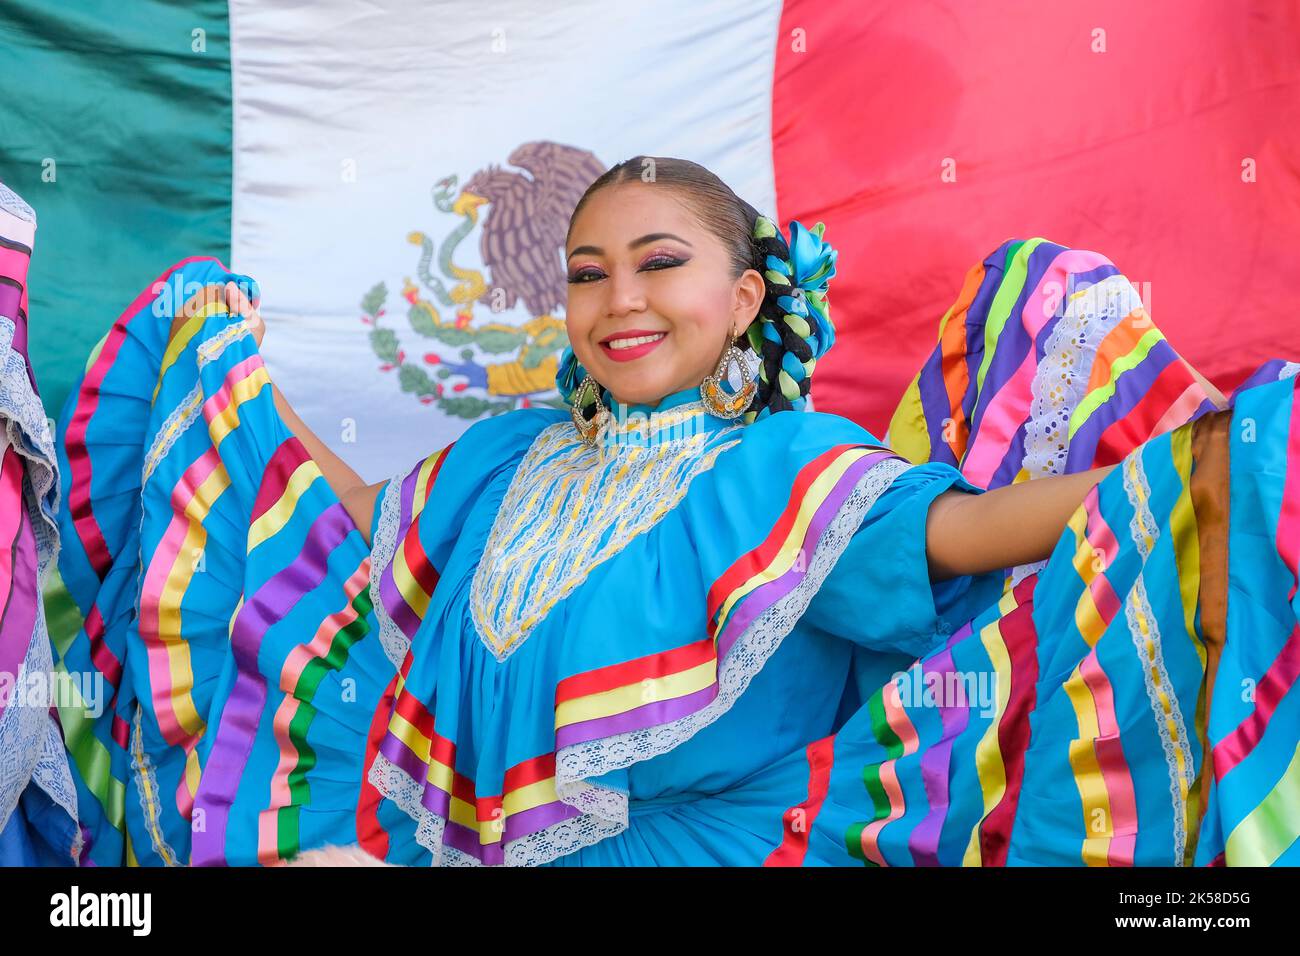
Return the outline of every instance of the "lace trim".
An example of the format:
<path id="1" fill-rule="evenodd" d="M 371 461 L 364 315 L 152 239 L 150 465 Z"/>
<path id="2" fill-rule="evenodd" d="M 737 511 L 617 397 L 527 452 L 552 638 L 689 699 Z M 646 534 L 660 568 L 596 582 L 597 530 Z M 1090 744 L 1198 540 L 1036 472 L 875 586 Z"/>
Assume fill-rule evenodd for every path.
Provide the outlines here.
<path id="1" fill-rule="evenodd" d="M 700 710 L 670 723 L 561 748 L 556 758 L 556 791 L 562 802 L 581 811 L 579 815 L 506 844 L 503 851 L 505 865 L 540 865 L 621 833 L 629 826 L 627 793 L 587 782 L 591 778 L 648 759 L 675 748 L 727 712 L 803 615 L 820 585 L 833 568 L 872 505 L 895 478 L 912 466 L 898 457 L 877 463 L 864 474 L 816 543 L 805 577 L 782 599 L 767 609 L 740 635 L 719 668 L 717 698 Z M 369 782 L 417 822 L 416 841 L 431 851 L 434 865 L 481 865 L 476 858 L 442 845 L 445 820 L 423 806 L 423 785 L 379 753 L 367 774 Z"/>
<path id="2" fill-rule="evenodd" d="M 67 749 L 55 719 L 51 717 L 47 719 L 39 757 L 32 771 L 31 782 L 37 786 L 75 822 L 79 821 L 77 796 L 68 761 Z M 79 862 L 84 846 L 84 837 L 78 825 L 74 831 L 70 854 L 73 860 Z"/>
<path id="3" fill-rule="evenodd" d="M 19 219 L 36 225 L 36 216 L 33 208 L 15 192 L 0 181 L 0 208 Z"/>
<path id="4" fill-rule="evenodd" d="M 1123 486 L 1134 515 L 1130 522 L 1130 531 L 1143 563 L 1148 560 L 1155 543 L 1159 537 L 1159 529 L 1149 506 L 1151 491 L 1140 454 L 1131 454 L 1123 463 Z"/>
<path id="5" fill-rule="evenodd" d="M 180 862 L 174 851 L 166 841 L 158 824 L 161 810 L 159 803 L 160 794 L 154 769 L 142 741 L 141 708 L 137 705 L 132 727 L 130 768 L 136 778 L 138 795 L 144 821 L 148 830 L 154 850 L 167 866 L 179 866 Z"/>
<path id="6" fill-rule="evenodd" d="M 169 414 L 157 431 L 145 456 L 141 476 L 142 487 L 175 444 L 199 418 L 203 403 L 202 383 L 197 381 L 187 395 Z M 196 351 L 197 368 L 200 370 L 219 358 L 230 345 L 249 330 L 248 319 L 242 319 L 225 326 L 218 332 L 200 344 Z"/>
<path id="7" fill-rule="evenodd" d="M 48 574 L 48 567 L 56 560 L 59 549 L 59 535 L 57 519 L 60 497 L 53 435 L 41 401 L 33 390 L 27 373 L 28 362 L 11 347 L 17 326 L 10 318 L 0 315 L 0 355 L 4 358 L 0 371 L 0 416 L 4 421 L 5 439 L 26 462 L 25 472 L 32 496 L 28 502 L 38 553 L 38 583 L 43 590 Z"/>
<path id="8" fill-rule="evenodd" d="M 470 585 L 470 611 L 480 640 L 500 663 L 525 642 L 553 606 L 579 587 L 593 569 L 623 550 L 627 543 L 651 529 L 680 502 L 697 476 L 713 467 L 717 456 L 741 440 L 733 434 L 744 426 L 732 425 L 710 433 L 696 430 L 684 438 L 651 438 L 648 444 L 589 448 L 580 442 L 570 424 L 561 422 L 545 427 L 531 443 L 509 485 Z M 666 432 L 697 420 L 687 407 L 664 413 L 655 424 Z"/>
<path id="9" fill-rule="evenodd" d="M 1020 565 L 1013 568 L 1010 578 L 1010 587 L 1013 588 L 1026 578 L 1037 573 L 1047 566 L 1048 560 L 1044 559 L 1038 561 Z"/>
<path id="10" fill-rule="evenodd" d="M 45 688 L 53 687 L 54 668 L 43 603 L 39 598 L 36 602 L 36 616 L 29 646 L 18 670 L 8 703 L 0 719 L 0 830 L 5 826 L 29 782 L 38 786 L 75 821 L 78 817 L 77 798 L 62 737 L 49 710 L 52 701 L 35 701 L 27 699 L 25 695 L 34 675 L 41 675 Z M 73 855 L 79 858 L 83 839 L 78 832 L 73 848 Z"/>
<path id="11" fill-rule="evenodd" d="M 369 593 L 374 612 L 379 624 L 379 639 L 385 653 L 396 668 L 400 668 L 410 646 L 410 639 L 389 615 L 383 602 L 380 587 L 383 572 L 390 566 L 396 551 L 401 523 L 402 486 L 408 473 L 400 472 L 390 478 L 381 496 L 379 505 L 380 511 L 372 542 Z"/>
<path id="12" fill-rule="evenodd" d="M 197 381 L 186 398 L 171 411 L 155 436 L 153 443 L 145 457 L 141 482 L 143 486 L 157 466 L 168 453 L 177 441 L 199 417 L 203 402 L 202 384 Z"/>
<path id="13" fill-rule="evenodd" d="M 1031 407 L 1025 435 L 1025 466 L 1030 478 L 1063 474 L 1068 452 L 1070 419 L 1085 395 L 1097 349 L 1105 336 L 1129 314 L 1141 306 L 1140 297 L 1129 281 L 1121 275 L 1113 275 L 1072 296 L 1064 314 L 1049 336 L 1031 384 Z"/>
<path id="14" fill-rule="evenodd" d="M 1183 716 L 1163 659 L 1162 638 L 1145 590 L 1143 576 L 1140 572 L 1125 602 L 1126 623 L 1139 660 L 1147 696 L 1166 759 L 1174 823 L 1174 853 L 1171 865 L 1182 865 L 1187 836 L 1186 827 L 1188 793 L 1193 783 L 1193 761 Z M 1130 534 L 1145 564 L 1159 533 L 1149 507 L 1150 489 L 1138 454 L 1126 459 L 1123 467 L 1124 487 L 1135 516 L 1130 520 Z"/>
<path id="15" fill-rule="evenodd" d="M 1032 379 L 1030 416 L 1026 423 L 1024 467 L 1030 479 L 1064 474 L 1070 440 L 1069 433 L 1072 416 L 1085 396 L 1097 349 L 1104 337 L 1142 302 L 1129 280 L 1116 274 L 1070 297 L 1066 311 L 1045 342 L 1043 356 Z M 1046 560 L 1018 566 L 1012 570 L 1011 587 L 1046 566 Z"/>
<path id="16" fill-rule="evenodd" d="M 247 318 L 242 318 L 225 326 L 216 334 L 199 345 L 196 354 L 197 367 L 201 369 L 219 358 L 224 352 L 227 347 L 246 333 L 251 331 L 251 320 Z"/>
<path id="17" fill-rule="evenodd" d="M 60 497 L 53 438 L 44 408 L 31 385 L 26 358 L 12 348 L 17 324 L 7 316 L 0 316 L 0 419 L 0 453 L 12 445 L 23 467 L 21 487 L 22 504 L 32 525 L 37 558 L 35 618 L 25 654 L 16 676 L 15 697 L 27 686 L 29 675 L 43 675 L 49 681 L 54 669 L 42 594 L 60 549 L 56 515 Z M 35 784 L 76 821 L 78 812 L 76 793 L 60 731 L 47 706 L 32 706 L 24 699 L 11 699 L 0 717 L 0 830 L 6 825 L 28 783 Z M 23 202 L 0 183 L 0 202 L 11 196 L 19 203 Z M 83 840 L 78 830 L 72 851 L 79 859 Z"/>
<path id="18" fill-rule="evenodd" d="M 738 638 L 719 669 L 717 697 L 705 707 L 674 722 L 602 738 L 563 748 L 557 755 L 557 788 L 561 791 L 578 783 L 582 778 L 598 776 L 673 749 L 727 712 L 806 610 L 814 594 L 834 566 L 873 503 L 895 478 L 912 466 L 899 458 L 888 458 L 874 465 L 862 476 L 816 544 L 806 574 L 784 598 L 765 610 Z M 626 797 L 619 802 L 625 817 Z"/>
<path id="19" fill-rule="evenodd" d="M 422 802 L 423 787 L 408 774 L 381 754 L 377 754 L 367 776 L 368 782 L 416 821 L 415 841 L 430 851 L 432 866 L 482 867 L 478 858 L 443 844 L 446 819 L 426 809 Z M 503 848 L 503 861 L 506 866 L 539 865 L 616 835 L 626 828 L 626 814 L 621 822 L 584 814 L 554 824 L 545 829 L 507 843 Z"/>

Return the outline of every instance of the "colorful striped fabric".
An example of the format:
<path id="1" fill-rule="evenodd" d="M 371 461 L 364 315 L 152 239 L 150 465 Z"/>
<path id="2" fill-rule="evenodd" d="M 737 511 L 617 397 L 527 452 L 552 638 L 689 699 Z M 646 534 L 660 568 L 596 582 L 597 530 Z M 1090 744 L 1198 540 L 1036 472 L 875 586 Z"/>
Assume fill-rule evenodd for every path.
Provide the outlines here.
<path id="1" fill-rule="evenodd" d="M 65 576 L 87 622 L 62 659 L 112 676 L 112 715 L 68 728 L 93 863 L 272 865 L 328 843 L 356 843 L 389 862 L 475 864 L 980 865 L 1295 862 L 1296 606 L 1294 381 L 1274 366 L 1218 413 L 1101 257 L 1033 241 L 1005 245 L 974 276 L 899 416 L 895 435 L 916 465 L 845 419 L 809 411 L 740 427 L 705 414 L 686 389 L 605 432 L 596 450 L 580 445 L 565 412 L 535 407 L 477 423 L 452 445 L 416 452 L 378 497 L 369 547 L 316 465 L 276 413 L 265 366 L 248 330 L 203 292 L 233 277 L 215 260 L 182 261 L 130 307 L 96 351 L 60 425 Z M 949 488 L 979 494 L 983 485 L 1084 470 L 1109 458 L 1122 464 L 1086 497 L 1043 568 L 930 582 L 923 548 L 929 503 Z M 687 437 L 643 440 L 687 423 Z M 190 316 L 168 343 L 173 314 Z M 1059 316 L 1048 285 L 1061 282 Z"/>
<path id="2" fill-rule="evenodd" d="M 972 482 L 989 489 L 1022 481 L 1113 464 L 1141 443 L 1216 408 L 1214 402 L 1152 321 L 1136 289 L 1105 256 L 1090 251 L 1069 249 L 1041 238 L 1006 241 L 967 273 L 960 295 L 941 320 L 938 342 L 902 398 L 886 431 L 889 444 L 913 461 L 942 461 L 954 465 Z M 1013 569 L 1007 580 L 1007 589 L 1043 563 Z"/>
<path id="3" fill-rule="evenodd" d="M 887 432 L 891 444 L 914 461 L 945 461 L 957 466 L 971 480 L 991 489 L 1023 480 L 1115 463 L 1140 443 L 1215 408 L 1213 402 L 1153 322 L 1136 289 L 1107 258 L 1095 252 L 1068 249 L 1041 238 L 1007 241 L 969 271 L 957 300 L 940 321 L 939 342 L 900 401 Z"/>
<path id="4" fill-rule="evenodd" d="M 239 779 L 240 730 L 267 694 L 260 680 L 235 679 L 236 664 L 255 654 L 270 622 L 284 620 L 280 633 L 295 637 L 275 678 L 290 694 L 266 721 L 280 757 L 255 836 L 262 859 L 292 856 L 320 817 L 302 816 L 319 752 L 311 735 L 314 695 L 348 660 L 348 648 L 373 625 L 368 599 L 369 561 L 366 546 L 314 464 L 274 411 L 266 370 L 242 322 L 234 322 L 210 291 L 231 280 L 245 282 L 214 259 L 194 258 L 174 265 L 142 292 L 96 347 L 60 421 L 60 461 L 66 507 L 59 517 L 65 540 L 59 568 L 84 617 L 84 626 L 62 654 L 62 667 L 102 674 L 111 695 L 111 708 L 100 720 L 64 719 L 68 750 L 75 764 L 83 825 L 89 832 L 86 863 L 184 864 L 203 856 L 224 825 L 227 802 Z M 355 673 L 352 690 L 373 709 L 390 675 Z M 189 317 L 169 343 L 171 319 L 182 312 Z M 325 776 L 338 773 L 336 761 L 325 761 Z M 342 815 L 357 816 L 353 798 Z"/>
<path id="5" fill-rule="evenodd" d="M 1028 576 L 893 682 L 888 683 L 835 735 L 809 749 L 806 771 L 818 812 L 810 841 L 840 839 L 851 856 L 868 865 L 1300 865 L 1300 639 L 1296 599 L 1300 548 L 1300 388 L 1289 378 L 1239 393 L 1233 408 L 1148 440 L 1086 496 L 1043 571 Z M 1226 632 L 1217 634 L 1201 598 L 1226 569 L 1207 562 L 1207 527 L 1219 524 L 1225 501 L 1230 501 Z M 1203 459 L 1194 449 L 1201 425 L 1215 425 L 1223 463 L 1199 490 Z"/>
<path id="6" fill-rule="evenodd" d="M 76 798 L 59 728 L 50 712 L 61 687 L 70 687 L 54 669 L 41 594 L 58 549 L 57 511 L 59 490 L 56 478 L 53 439 L 46 421 L 28 354 L 28 276 L 36 225 L 34 210 L 15 193 L 0 182 L 0 865 L 74 864 L 81 851 L 81 838 L 76 825 Z"/>

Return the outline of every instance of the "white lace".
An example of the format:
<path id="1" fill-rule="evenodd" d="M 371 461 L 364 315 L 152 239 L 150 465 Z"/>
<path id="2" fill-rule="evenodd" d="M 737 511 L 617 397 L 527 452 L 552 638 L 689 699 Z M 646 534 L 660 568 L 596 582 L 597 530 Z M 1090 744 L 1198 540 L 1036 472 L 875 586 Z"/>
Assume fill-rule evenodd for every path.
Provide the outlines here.
<path id="1" fill-rule="evenodd" d="M 1162 638 L 1145 590 L 1143 574 L 1139 573 L 1125 602 L 1126 623 L 1138 657 L 1151 710 L 1165 755 L 1173 810 L 1174 842 L 1172 865 L 1182 866 L 1186 839 L 1187 794 L 1193 782 L 1193 760 L 1181 708 L 1163 659 Z M 1139 455 L 1130 455 L 1122 465 L 1125 491 L 1134 512 L 1130 525 L 1130 534 L 1142 558 L 1144 566 L 1160 533 L 1149 507 L 1150 489 Z M 1144 635 L 1141 622 L 1146 623 L 1150 633 Z M 1175 725 L 1172 734 L 1168 723 Z M 1148 639 L 1152 650 L 1146 650 Z"/>
<path id="2" fill-rule="evenodd" d="M 628 825 L 628 794 L 591 783 L 587 780 L 670 751 L 726 713 L 794 627 L 853 536 L 871 506 L 895 478 L 911 466 L 900 458 L 890 458 L 876 464 L 864 474 L 817 541 L 806 574 L 787 595 L 762 612 L 738 638 L 719 667 L 717 697 L 702 709 L 672 722 L 562 748 L 556 755 L 556 791 L 561 801 L 582 811 L 577 816 L 507 844 L 504 848 L 505 865 L 540 865 L 625 831 Z M 423 806 L 423 784 L 379 754 L 370 768 L 367 780 L 417 822 L 416 840 L 432 852 L 434 865 L 479 865 L 478 859 L 442 845 L 445 820 Z"/>
<path id="3" fill-rule="evenodd" d="M 1097 348 L 1108 333 L 1142 302 L 1129 281 L 1121 275 L 1113 275 L 1071 297 L 1065 312 L 1049 336 L 1031 384 L 1031 407 L 1025 435 L 1025 467 L 1031 478 L 1063 474 L 1068 451 L 1070 420 L 1086 392 Z"/>
<path id="4" fill-rule="evenodd" d="M 371 550 L 372 559 L 369 593 L 374 613 L 379 624 L 379 640 L 386 654 L 395 667 L 400 669 L 410 645 L 410 640 L 388 613 L 382 599 L 380 584 L 383 573 L 390 565 L 395 554 L 401 517 L 402 485 L 409 472 L 400 472 L 389 479 L 380 498 L 378 521 L 374 531 Z"/>
<path id="5" fill-rule="evenodd" d="M 158 787 L 156 773 L 148 754 L 144 747 L 141 720 L 142 708 L 137 705 L 132 725 L 132 733 L 130 745 L 130 768 L 136 779 L 136 786 L 143 817 L 149 832 L 154 851 L 167 866 L 179 866 L 180 862 L 175 852 L 165 840 L 158 822 L 161 810 L 161 797 Z"/>
<path id="6" fill-rule="evenodd" d="M 37 544 L 40 587 L 44 587 L 50 564 L 57 559 L 59 548 L 59 532 L 56 518 L 60 497 L 53 437 L 41 401 L 32 389 L 27 373 L 27 362 L 11 345 L 17 329 L 13 319 L 0 315 L 0 416 L 3 420 L 8 443 L 26 460 L 26 474 L 31 486 L 33 508 L 29 508 Z"/>
<path id="7" fill-rule="evenodd" d="M 32 207 L 16 193 L 0 181 L 0 208 L 20 219 L 34 224 L 36 220 L 35 213 Z"/>
<path id="8" fill-rule="evenodd" d="M 48 678 L 54 671 L 42 596 L 51 566 L 56 562 L 59 550 L 59 534 L 56 518 L 60 495 L 53 441 L 44 409 L 28 378 L 26 360 L 12 346 L 17 324 L 7 316 L 0 316 L 0 418 L 5 426 L 0 431 L 0 455 L 11 444 L 24 467 L 22 486 L 23 505 L 32 524 L 37 555 L 35 618 L 28 648 L 18 674 L 16 687 L 25 687 L 30 675 L 40 674 Z M 34 783 L 76 821 L 78 805 L 61 733 L 47 708 L 26 705 L 25 699 L 13 699 L 0 717 L 0 830 L 5 826 L 28 782 Z M 33 219 L 30 208 L 0 183 L 0 205 L 19 215 L 25 208 L 29 221 Z M 79 856 L 82 842 L 78 832 L 73 850 Z"/>
<path id="9" fill-rule="evenodd" d="M 641 438 L 635 425 L 608 425 L 601 430 L 597 449 L 584 446 L 570 423 L 560 422 L 542 429 L 524 454 L 498 510 L 470 586 L 470 611 L 480 640 L 500 663 L 519 648 L 553 606 L 581 585 L 594 568 L 622 551 L 631 540 L 648 531 L 680 502 L 697 476 L 713 467 L 718 455 L 741 441 L 734 433 L 744 426 L 728 426 L 710 434 L 693 428 L 704 413 L 698 403 L 651 416 Z"/>
<path id="10" fill-rule="evenodd" d="M 176 442 L 200 416 L 203 403 L 202 383 L 197 381 L 183 401 L 172 410 L 155 435 L 153 443 L 145 456 L 142 472 L 142 485 L 147 482 L 153 471 L 169 452 Z"/>
<path id="11" fill-rule="evenodd" d="M 36 600 L 36 619 L 30 644 L 15 679 L 13 695 L 0 719 L 0 830 L 7 823 L 28 783 L 36 784 L 75 821 L 78 817 L 77 797 L 62 736 L 46 705 L 27 700 L 22 691 L 32 680 L 32 675 L 41 675 L 47 687 L 54 671 L 42 599 Z M 82 838 L 78 832 L 73 852 L 79 856 Z"/>
<path id="12" fill-rule="evenodd" d="M 1105 336 L 1141 303 L 1140 295 L 1123 275 L 1113 275 L 1070 297 L 1066 310 L 1045 342 L 1043 358 L 1037 366 L 1032 380 L 1030 414 L 1026 424 L 1024 466 L 1030 479 L 1064 474 L 1070 440 L 1069 429 L 1071 418 L 1085 395 L 1097 349 Z M 1047 560 L 1017 566 L 1012 571 L 1012 586 L 1046 566 Z"/>

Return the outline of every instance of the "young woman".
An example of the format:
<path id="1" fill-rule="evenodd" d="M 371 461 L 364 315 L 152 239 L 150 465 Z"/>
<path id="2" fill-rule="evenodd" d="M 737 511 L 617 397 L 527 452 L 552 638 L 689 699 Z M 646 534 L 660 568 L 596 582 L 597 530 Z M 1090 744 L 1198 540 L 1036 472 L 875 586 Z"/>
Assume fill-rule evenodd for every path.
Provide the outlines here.
<path id="1" fill-rule="evenodd" d="M 1262 578 L 1251 599 L 1277 621 L 1247 657 L 1224 611 L 1226 512 L 1264 541 L 1280 511 L 1251 512 L 1247 475 L 1285 473 L 1290 419 L 1262 414 L 1228 485 L 1226 403 L 1171 350 L 1104 259 L 1035 241 L 1006 244 L 974 271 L 883 442 L 845 418 L 806 410 L 815 364 L 835 340 L 824 292 L 836 257 L 820 233 L 793 223 L 790 240 L 704 168 L 678 159 L 635 157 L 600 176 L 574 210 L 566 242 L 569 343 L 557 383 L 572 411 L 533 407 L 482 421 L 391 480 L 369 486 L 303 425 L 260 363 L 261 321 L 236 278 L 208 259 L 176 267 L 211 289 L 159 320 L 146 296 L 110 332 L 59 428 L 66 498 L 63 576 L 88 617 L 67 665 L 118 667 L 113 719 L 69 736 L 78 768 L 93 861 L 270 865 L 334 843 L 397 863 L 613 865 L 911 864 L 1275 862 L 1291 847 L 1266 810 L 1297 735 L 1272 713 L 1295 696 L 1280 685 L 1251 713 L 1211 695 L 1216 669 L 1264 678 L 1268 642 L 1290 638 L 1286 548 L 1242 556 Z M 1253 724 L 1218 764 L 1211 716 Z M 1292 400 L 1272 365 L 1241 399 Z M 1045 289 L 1067 279 L 1052 309 Z M 1267 494 L 1293 501 L 1286 482 Z"/>

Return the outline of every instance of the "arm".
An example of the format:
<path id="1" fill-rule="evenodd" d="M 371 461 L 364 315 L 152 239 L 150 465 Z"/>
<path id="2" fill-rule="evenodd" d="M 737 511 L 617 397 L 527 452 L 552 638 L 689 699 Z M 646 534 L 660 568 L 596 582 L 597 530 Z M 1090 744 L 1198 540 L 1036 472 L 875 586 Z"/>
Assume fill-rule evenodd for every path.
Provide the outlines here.
<path id="1" fill-rule="evenodd" d="M 1116 466 L 1112 465 L 1074 474 L 1032 480 L 978 494 L 950 489 L 933 500 L 927 517 L 926 540 L 931 581 L 1011 567 L 1049 557 L 1069 519 L 1088 492 Z"/>
<path id="2" fill-rule="evenodd" d="M 368 484 L 340 457 L 334 453 L 313 433 L 292 408 L 276 385 L 272 383 L 273 392 L 276 409 L 295 436 L 302 442 L 354 522 L 367 545 L 371 546 L 371 530 L 378 493 L 386 482 Z"/>

